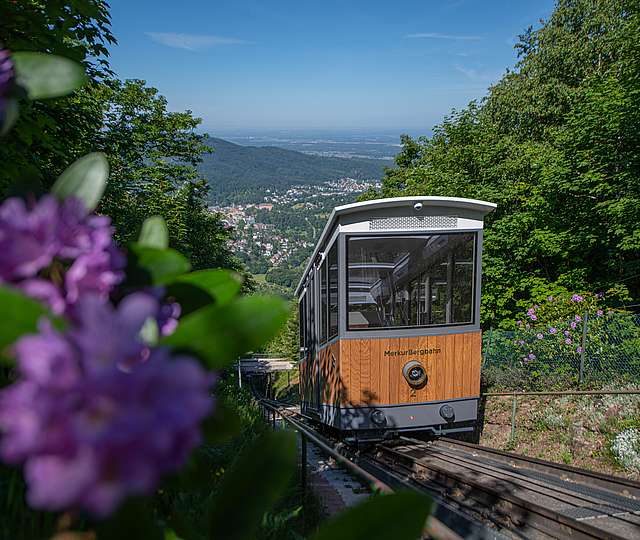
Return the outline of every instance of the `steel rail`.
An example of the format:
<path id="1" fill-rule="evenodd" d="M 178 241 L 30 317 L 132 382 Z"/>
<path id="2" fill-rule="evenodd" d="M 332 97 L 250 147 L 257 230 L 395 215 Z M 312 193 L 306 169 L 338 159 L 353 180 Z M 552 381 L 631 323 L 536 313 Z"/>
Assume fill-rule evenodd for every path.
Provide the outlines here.
<path id="1" fill-rule="evenodd" d="M 319 437 L 311 430 L 299 421 L 292 418 L 293 414 L 284 412 L 284 408 L 271 400 L 259 399 L 260 404 L 278 415 L 286 422 L 292 426 L 305 437 L 325 453 L 333 458 L 356 476 L 368 483 L 376 490 L 388 494 L 393 493 L 395 490 L 361 467 L 340 453 L 333 447 Z M 456 533 L 439 520 L 433 516 L 430 516 L 425 527 L 425 533 L 431 538 L 442 540 L 462 540 L 462 537 Z"/>

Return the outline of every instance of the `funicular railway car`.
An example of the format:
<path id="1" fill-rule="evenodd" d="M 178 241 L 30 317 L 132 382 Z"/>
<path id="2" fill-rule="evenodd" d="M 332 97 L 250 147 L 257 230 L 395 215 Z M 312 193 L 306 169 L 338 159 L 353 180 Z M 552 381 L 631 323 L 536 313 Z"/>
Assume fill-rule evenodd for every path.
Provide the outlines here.
<path id="1" fill-rule="evenodd" d="M 374 438 L 409 431 L 438 435 L 472 430 L 477 417 L 480 387 L 481 335 L 479 320 L 483 217 L 495 208 L 494 204 L 470 199 L 422 196 L 382 199 L 340 206 L 333 210 L 296 290 L 299 299 L 301 412 L 316 421 L 359 439 Z"/>

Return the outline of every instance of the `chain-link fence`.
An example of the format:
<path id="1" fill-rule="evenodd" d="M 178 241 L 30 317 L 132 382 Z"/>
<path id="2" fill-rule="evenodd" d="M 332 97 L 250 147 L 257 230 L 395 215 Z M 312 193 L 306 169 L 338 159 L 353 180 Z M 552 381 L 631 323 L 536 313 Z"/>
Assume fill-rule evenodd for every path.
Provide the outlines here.
<path id="1" fill-rule="evenodd" d="M 592 314 L 586 312 L 572 319 L 549 325 L 523 326 L 515 331 L 489 330 L 483 334 L 483 373 L 486 386 L 514 390 L 541 390 L 571 388 L 579 386 L 599 387 L 613 383 L 640 383 L 640 315 L 599 311 Z"/>

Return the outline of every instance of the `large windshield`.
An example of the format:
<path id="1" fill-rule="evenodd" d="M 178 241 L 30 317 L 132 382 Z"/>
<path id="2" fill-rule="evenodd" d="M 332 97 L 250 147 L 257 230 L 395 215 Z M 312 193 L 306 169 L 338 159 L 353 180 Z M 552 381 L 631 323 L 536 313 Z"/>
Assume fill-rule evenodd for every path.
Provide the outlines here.
<path id="1" fill-rule="evenodd" d="M 350 330 L 390 327 L 406 327 L 463 324 L 473 323 L 473 312 L 475 252 L 475 233 L 448 233 L 413 236 L 349 237 L 347 247 L 348 269 L 348 326 Z"/>

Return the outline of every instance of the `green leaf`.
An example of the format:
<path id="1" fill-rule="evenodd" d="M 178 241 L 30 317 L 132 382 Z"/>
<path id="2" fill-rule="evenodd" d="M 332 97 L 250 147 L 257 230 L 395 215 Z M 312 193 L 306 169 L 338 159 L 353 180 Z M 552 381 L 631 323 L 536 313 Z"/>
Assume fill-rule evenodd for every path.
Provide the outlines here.
<path id="1" fill-rule="evenodd" d="M 130 498 L 112 515 L 109 518 L 99 522 L 95 528 L 98 540 L 120 540 L 125 539 L 164 540 L 164 531 L 157 525 L 153 510 L 150 505 L 147 499 L 139 498 Z"/>
<path id="2" fill-rule="evenodd" d="M 215 303 L 215 299 L 203 289 L 199 287 L 177 281 L 175 281 L 165 286 L 166 294 L 166 298 L 170 301 L 175 301 L 180 304 L 181 315 L 183 318 L 191 313 L 209 305 Z"/>
<path id="3" fill-rule="evenodd" d="M 161 344 L 191 351 L 199 356 L 211 368 L 222 368 L 238 358 L 243 353 L 257 348 L 275 336 L 288 317 L 287 303 L 280 298 L 255 295 L 241 298 L 228 304 L 208 306 L 198 310 L 181 319 L 177 329 L 173 334 L 161 340 Z"/>
<path id="4" fill-rule="evenodd" d="M 4 357 L 11 357 L 7 350 L 21 335 L 36 333 L 38 329 L 37 324 L 39 319 L 44 316 L 48 317 L 59 325 L 61 321 L 53 316 L 43 305 L 18 291 L 7 287 L 0 287 L 0 312 L 8 315 L 0 325 L 0 354 Z"/>
<path id="5" fill-rule="evenodd" d="M 12 60 L 15 65 L 18 84 L 26 90 L 29 99 L 38 99 L 58 97 L 69 94 L 86 83 L 87 79 L 83 66 L 69 59 L 59 56 L 35 52 L 17 52 L 12 54 Z"/>
<path id="6" fill-rule="evenodd" d="M 104 154 L 96 152 L 85 155 L 70 165 L 55 182 L 51 190 L 58 198 L 63 199 L 74 196 L 82 200 L 88 211 L 93 211 L 98 204 L 105 190 L 109 174 L 109 164 Z"/>
<path id="7" fill-rule="evenodd" d="M 187 273 L 190 269 L 190 264 L 188 260 L 178 252 L 170 248 L 162 249 L 135 244 L 130 244 L 130 255 L 128 260 L 127 275 L 128 284 L 145 285 L 164 285 L 170 283 L 182 274 Z"/>
<path id="8" fill-rule="evenodd" d="M 210 504 L 209 523 L 209 538 L 216 540 L 239 540 L 255 538 L 255 533 L 266 511 L 272 508 L 286 489 L 296 465 L 296 450 L 295 435 L 290 432 L 274 432 L 268 431 L 238 458 L 232 469 L 225 474 L 220 491 Z"/>
<path id="9" fill-rule="evenodd" d="M 216 409 L 213 415 L 206 418 L 202 425 L 202 430 L 206 444 L 215 446 L 226 442 L 233 437 L 239 435 L 242 427 L 241 419 L 235 410 L 227 405 L 222 401 L 216 402 Z"/>
<path id="10" fill-rule="evenodd" d="M 336 540 L 340 539 L 359 540 L 386 540 L 392 538 L 396 540 L 416 540 L 420 539 L 432 506 L 431 498 L 425 495 L 414 492 L 400 492 L 395 494 L 375 496 L 365 502 L 342 513 L 322 527 L 312 540 Z"/>
<path id="11" fill-rule="evenodd" d="M 170 529 L 165 529 L 164 534 L 164 540 L 186 540 L 181 537 L 173 530 L 169 528 Z"/>
<path id="12" fill-rule="evenodd" d="M 192 272 L 178 277 L 175 281 L 194 285 L 204 290 L 212 296 L 218 303 L 223 304 L 228 302 L 238 294 L 242 285 L 242 279 L 240 275 L 232 271 L 217 269 L 211 270 L 204 270 Z"/>
<path id="13" fill-rule="evenodd" d="M 155 248 L 163 249 L 168 248 L 169 243 L 169 239 L 167 226 L 164 220 L 161 216 L 152 216 L 145 220 L 142 226 L 138 241 L 138 245 Z"/>

